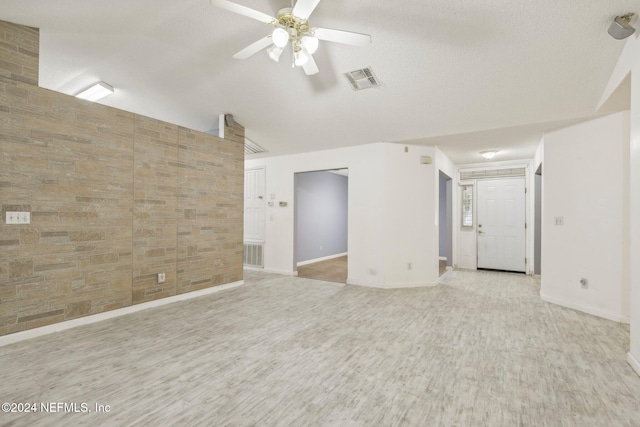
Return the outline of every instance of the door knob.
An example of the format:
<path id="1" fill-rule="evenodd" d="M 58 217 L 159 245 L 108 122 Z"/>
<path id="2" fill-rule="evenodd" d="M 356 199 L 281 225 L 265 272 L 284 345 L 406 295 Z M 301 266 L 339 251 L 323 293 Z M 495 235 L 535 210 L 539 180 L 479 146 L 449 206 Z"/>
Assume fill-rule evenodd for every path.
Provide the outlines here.
<path id="1" fill-rule="evenodd" d="M 257 197 L 260 199 L 263 199 L 263 196 L 261 195 Z"/>
<path id="2" fill-rule="evenodd" d="M 478 234 L 483 234 L 485 233 L 481 230 L 478 230 Z"/>

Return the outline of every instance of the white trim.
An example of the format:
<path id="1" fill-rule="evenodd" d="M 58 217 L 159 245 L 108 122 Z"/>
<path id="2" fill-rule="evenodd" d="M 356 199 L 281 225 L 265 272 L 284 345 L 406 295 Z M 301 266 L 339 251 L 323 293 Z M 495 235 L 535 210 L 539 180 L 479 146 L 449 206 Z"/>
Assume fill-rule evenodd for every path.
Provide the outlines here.
<path id="1" fill-rule="evenodd" d="M 625 317 L 618 314 L 609 313 L 595 308 L 587 307 L 577 304 L 569 302 L 564 301 L 556 298 L 547 296 L 540 292 L 541 299 L 544 301 L 568 308 L 613 321 L 620 323 L 624 323 Z"/>
<path id="2" fill-rule="evenodd" d="M 630 324 L 631 322 L 631 317 L 629 316 L 621 316 L 620 324 L 621 323 L 626 324 Z"/>
<path id="3" fill-rule="evenodd" d="M 296 276 L 298 275 L 297 271 L 289 271 L 274 269 L 269 269 L 265 268 L 260 270 L 265 272 L 289 276 Z"/>
<path id="4" fill-rule="evenodd" d="M 447 257 L 439 257 L 439 260 L 442 261 L 447 261 Z"/>
<path id="5" fill-rule="evenodd" d="M 243 285 L 244 281 L 239 281 L 200 290 L 189 292 L 155 300 L 100 313 L 45 326 L 14 333 L 0 337 L 0 347 L 21 341 L 42 336 L 61 331 L 110 319 L 153 308 L 173 303 L 200 297 Z"/>
<path id="6" fill-rule="evenodd" d="M 297 263 L 297 266 L 302 266 L 332 259 L 338 258 L 343 256 L 347 256 L 349 254 L 346 252 L 342 253 L 319 258 L 314 259 L 300 262 Z"/>
<path id="7" fill-rule="evenodd" d="M 386 284 L 362 283 L 354 282 L 350 280 L 347 280 L 346 284 L 350 285 L 366 287 L 382 289 L 399 289 L 408 288 L 431 287 L 435 287 L 438 283 L 413 282 Z"/>
<path id="8" fill-rule="evenodd" d="M 627 360 L 628 362 L 638 375 L 640 375 L 640 362 L 631 352 L 627 352 Z"/>

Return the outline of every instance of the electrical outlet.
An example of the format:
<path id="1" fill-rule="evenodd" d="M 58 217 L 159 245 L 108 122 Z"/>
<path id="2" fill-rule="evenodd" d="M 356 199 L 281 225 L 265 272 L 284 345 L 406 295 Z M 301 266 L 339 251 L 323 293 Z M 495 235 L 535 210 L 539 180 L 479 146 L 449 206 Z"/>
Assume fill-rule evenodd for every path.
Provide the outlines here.
<path id="1" fill-rule="evenodd" d="M 320 245 L 319 248 L 320 251 L 323 251 L 323 245 Z"/>
<path id="2" fill-rule="evenodd" d="M 555 217 L 555 225 L 558 226 L 563 226 L 564 224 L 564 217 L 562 216 L 557 216 L 559 217 Z"/>
<path id="3" fill-rule="evenodd" d="M 580 282 L 582 289 L 588 289 L 588 280 L 586 278 L 582 278 L 581 277 Z"/>
<path id="4" fill-rule="evenodd" d="M 410 262 L 408 262 L 407 267 L 408 270 L 411 270 L 412 268 L 412 263 Z"/>
<path id="5" fill-rule="evenodd" d="M 6 224 L 30 224 L 31 222 L 30 218 L 31 214 L 30 212 L 17 212 L 7 211 L 5 221 L 6 219 Z"/>
<path id="6" fill-rule="evenodd" d="M 164 283 L 166 281 L 166 277 L 165 273 L 158 273 L 158 283 Z"/>

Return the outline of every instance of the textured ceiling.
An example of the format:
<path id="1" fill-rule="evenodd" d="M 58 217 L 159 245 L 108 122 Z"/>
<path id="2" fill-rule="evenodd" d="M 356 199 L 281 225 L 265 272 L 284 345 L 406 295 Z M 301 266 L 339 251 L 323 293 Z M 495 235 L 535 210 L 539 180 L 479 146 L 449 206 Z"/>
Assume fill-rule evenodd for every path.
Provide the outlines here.
<path id="1" fill-rule="evenodd" d="M 542 132 L 592 117 L 625 42 L 609 38 L 606 29 L 615 15 L 640 11 L 640 0 L 541 0 L 522 2 L 507 0 L 408 0 L 396 2 L 377 0 L 322 0 L 310 19 L 312 25 L 371 34 L 373 43 L 366 47 L 351 47 L 323 41 L 315 57 L 321 73 L 307 77 L 300 68 L 292 69 L 284 54 L 280 63 L 273 63 L 263 51 L 244 61 L 232 59 L 234 53 L 270 32 L 268 25 L 212 7 L 208 0 L 112 0 L 105 2 L 74 0 L 0 0 L 0 19 L 41 29 L 40 85 L 44 87 L 73 95 L 99 80 L 112 84 L 117 91 L 101 103 L 204 131 L 217 127 L 219 113 L 231 113 L 245 126 L 247 137 L 269 150 L 268 155 L 304 152 L 376 142 L 411 142 L 437 145 L 457 163 L 478 161 L 477 151 L 493 148 L 503 149 L 501 160 L 532 157 Z M 342 73 L 371 65 L 384 87 L 353 92 Z M 271 14 L 290 3 L 285 0 L 236 0 L 240 4 Z"/>

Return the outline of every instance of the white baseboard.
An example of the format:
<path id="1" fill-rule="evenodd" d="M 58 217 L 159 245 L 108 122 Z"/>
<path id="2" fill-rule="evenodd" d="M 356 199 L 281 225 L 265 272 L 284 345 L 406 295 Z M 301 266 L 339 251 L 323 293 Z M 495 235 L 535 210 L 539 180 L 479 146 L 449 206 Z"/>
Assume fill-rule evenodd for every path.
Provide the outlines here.
<path id="1" fill-rule="evenodd" d="M 614 314 L 590 307 L 584 306 L 552 297 L 547 296 L 540 292 L 541 299 L 544 301 L 579 311 L 599 317 L 620 323 L 624 323 L 625 318 L 619 314 Z"/>
<path id="2" fill-rule="evenodd" d="M 260 270 L 265 272 L 277 274 L 291 276 L 296 276 L 298 275 L 297 271 L 290 271 L 274 269 L 269 269 L 265 268 Z"/>
<path id="3" fill-rule="evenodd" d="M 125 307 L 118 309 L 83 317 L 49 325 L 7 335 L 0 337 L 0 347 L 21 341 L 46 335 L 57 332 L 114 318 L 133 313 L 177 302 L 191 299 L 207 295 L 243 285 L 244 281 L 235 282 L 195 291 Z"/>
<path id="4" fill-rule="evenodd" d="M 630 324 L 631 322 L 631 317 L 629 316 L 621 316 L 620 324 L 621 323 L 626 324 Z"/>
<path id="5" fill-rule="evenodd" d="M 258 267 L 243 265 L 243 270 L 258 271 L 264 271 L 264 268 L 262 267 Z"/>
<path id="6" fill-rule="evenodd" d="M 297 266 L 302 266 L 319 262 L 337 258 L 349 255 L 346 251 L 345 253 L 336 254 L 324 257 L 314 259 L 300 262 L 297 263 Z"/>
<path id="7" fill-rule="evenodd" d="M 627 360 L 628 362 L 639 376 L 640 376 L 640 361 L 633 355 L 632 355 L 631 352 L 627 353 Z"/>
<path id="8" fill-rule="evenodd" d="M 367 287 L 382 289 L 396 289 L 409 288 L 428 287 L 432 287 L 437 286 L 437 283 L 414 282 L 398 283 L 389 284 L 371 283 L 355 282 L 351 280 L 347 280 L 347 284 L 351 285 Z"/>

